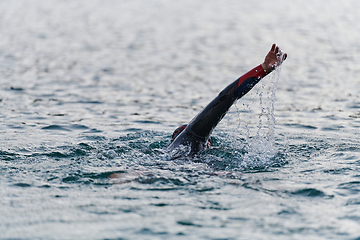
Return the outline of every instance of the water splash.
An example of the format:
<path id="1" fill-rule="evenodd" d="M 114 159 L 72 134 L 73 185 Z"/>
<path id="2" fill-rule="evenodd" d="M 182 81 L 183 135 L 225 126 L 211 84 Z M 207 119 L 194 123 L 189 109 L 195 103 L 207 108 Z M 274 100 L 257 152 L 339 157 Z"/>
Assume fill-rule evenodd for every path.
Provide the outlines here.
<path id="1" fill-rule="evenodd" d="M 266 168 L 273 165 L 274 159 L 278 151 L 275 145 L 275 125 L 276 121 L 275 116 L 275 109 L 274 107 L 276 95 L 278 80 L 280 76 L 281 66 L 275 69 L 273 73 L 269 76 L 267 81 L 263 81 L 261 86 L 258 91 L 259 98 L 261 109 L 258 119 L 257 129 L 255 136 L 251 136 L 250 132 L 250 128 L 248 124 L 245 125 L 247 134 L 246 139 L 245 153 L 239 167 L 242 169 L 251 169 Z"/>

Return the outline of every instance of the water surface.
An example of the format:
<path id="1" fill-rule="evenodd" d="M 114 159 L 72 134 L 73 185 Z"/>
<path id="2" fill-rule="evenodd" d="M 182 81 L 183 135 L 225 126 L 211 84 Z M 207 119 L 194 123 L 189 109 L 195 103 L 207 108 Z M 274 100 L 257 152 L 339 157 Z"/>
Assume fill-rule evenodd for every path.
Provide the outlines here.
<path id="1" fill-rule="evenodd" d="M 354 0 L 338 1 L 244 1 L 191 1 L 171 2 L 158 0 L 144 1 L 43 1 L 4 0 L 0 4 L 0 239 L 360 239 L 360 176 L 359 119 L 360 27 L 359 2 Z M 261 81 L 253 90 L 237 103 L 213 133 L 214 148 L 191 158 L 173 158 L 164 152 L 174 129 L 190 120 L 229 83 L 260 63 L 274 42 L 290 55 L 283 66 Z"/>

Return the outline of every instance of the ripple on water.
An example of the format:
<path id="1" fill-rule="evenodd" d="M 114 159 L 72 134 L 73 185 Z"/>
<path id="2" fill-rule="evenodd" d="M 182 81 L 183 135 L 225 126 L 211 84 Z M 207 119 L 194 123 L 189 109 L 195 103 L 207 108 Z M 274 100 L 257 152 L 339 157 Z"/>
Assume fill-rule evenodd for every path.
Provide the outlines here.
<path id="1" fill-rule="evenodd" d="M 309 130 L 313 129 L 317 129 L 317 127 L 312 125 L 298 124 L 284 124 L 285 126 L 297 128 L 303 129 L 307 129 Z"/>
<path id="2" fill-rule="evenodd" d="M 360 191 L 360 181 L 350 181 L 352 182 L 347 182 L 339 184 L 337 188 L 338 189 L 345 191 L 346 193 L 351 195 L 358 194 Z"/>
<path id="3" fill-rule="evenodd" d="M 60 131 L 71 131 L 71 130 L 63 126 L 57 125 L 50 125 L 48 126 L 40 128 L 44 130 Z"/>
<path id="4" fill-rule="evenodd" d="M 32 187 L 32 185 L 27 183 L 15 183 L 17 184 L 13 184 L 13 186 L 25 188 L 30 187 Z"/>
<path id="5" fill-rule="evenodd" d="M 291 194 L 299 196 L 312 197 L 323 197 L 327 195 L 322 191 L 317 189 L 311 188 L 304 188 L 306 189 L 302 189 L 292 192 L 291 193 Z"/>
<path id="6" fill-rule="evenodd" d="M 346 203 L 346 205 L 360 205 L 360 198 L 353 198 L 349 199 Z"/>
<path id="7" fill-rule="evenodd" d="M 6 161 L 10 161 L 15 160 L 19 157 L 18 154 L 5 151 L 1 151 L 0 149 L 0 159 Z"/>

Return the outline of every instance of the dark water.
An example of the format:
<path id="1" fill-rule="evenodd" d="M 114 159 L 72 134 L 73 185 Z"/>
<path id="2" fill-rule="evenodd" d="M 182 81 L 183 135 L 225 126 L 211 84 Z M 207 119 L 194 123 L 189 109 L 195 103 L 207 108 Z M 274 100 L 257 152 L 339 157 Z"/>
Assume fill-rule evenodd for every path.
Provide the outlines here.
<path id="1" fill-rule="evenodd" d="M 360 90 L 360 3 L 354 0 L 338 1 L 222 1 L 191 1 L 171 2 L 158 0 L 148 1 L 11 1 L 3 0 L 0 6 L 0 239 L 360 239 L 360 150 L 359 146 Z M 189 121 L 230 82 L 261 62 L 274 41 L 290 55 L 283 66 L 264 79 L 247 95 L 237 103 L 213 133 L 215 147 L 193 158 L 172 158 L 164 151 L 175 128 Z"/>

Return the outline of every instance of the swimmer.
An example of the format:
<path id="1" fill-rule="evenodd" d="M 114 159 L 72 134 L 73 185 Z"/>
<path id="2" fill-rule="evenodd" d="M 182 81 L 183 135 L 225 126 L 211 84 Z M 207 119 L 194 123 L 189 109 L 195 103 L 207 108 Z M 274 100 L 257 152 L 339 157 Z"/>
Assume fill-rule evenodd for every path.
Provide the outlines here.
<path id="1" fill-rule="evenodd" d="M 287 54 L 282 52 L 276 44 L 273 44 L 263 63 L 254 68 L 242 76 L 222 90 L 217 97 L 213 100 L 195 117 L 186 125 L 181 126 L 175 130 L 172 136 L 172 141 L 167 148 L 167 152 L 171 153 L 175 150 L 179 149 L 180 146 L 186 146 L 190 154 L 194 154 L 207 149 L 211 146 L 211 139 L 210 135 L 213 130 L 226 114 L 230 107 L 239 99 L 247 93 L 263 78 L 271 72 L 287 58 Z"/>

